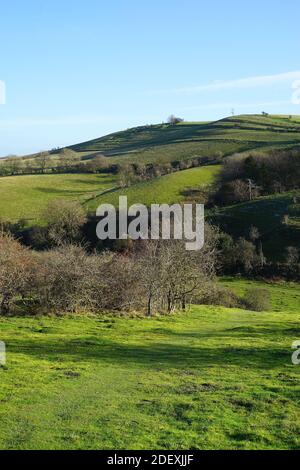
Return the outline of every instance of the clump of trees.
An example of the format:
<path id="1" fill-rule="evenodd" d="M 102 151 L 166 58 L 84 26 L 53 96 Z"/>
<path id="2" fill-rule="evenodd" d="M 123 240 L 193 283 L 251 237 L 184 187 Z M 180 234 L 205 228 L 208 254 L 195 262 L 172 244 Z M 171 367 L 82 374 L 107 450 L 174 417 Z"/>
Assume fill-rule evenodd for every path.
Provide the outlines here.
<path id="1" fill-rule="evenodd" d="M 300 150 L 275 150 L 265 154 L 255 152 L 245 155 L 235 155 L 226 159 L 219 178 L 219 187 L 214 199 L 215 203 L 223 205 L 251 200 L 257 196 L 274 194 L 300 188 Z"/>
<path id="2" fill-rule="evenodd" d="M 220 271 L 227 274 L 234 273 L 241 273 L 245 275 L 251 274 L 258 265 L 259 260 L 255 245 L 251 241 L 241 237 L 235 239 L 227 233 L 221 233 L 219 240 L 219 248 L 221 253 L 220 260 Z"/>
<path id="3" fill-rule="evenodd" d="M 139 310 L 150 316 L 157 312 L 171 313 L 176 309 L 184 309 L 194 297 L 201 298 L 208 282 L 212 282 L 215 274 L 215 239 L 212 229 L 208 229 L 210 233 L 205 249 L 199 252 L 187 252 L 183 241 L 144 241 L 136 242 L 131 250 L 121 253 L 107 251 L 100 253 L 88 251 L 80 245 L 59 240 L 59 246 L 39 252 L 26 248 L 9 234 L 2 232 L 0 236 L 0 315 L 7 315 L 18 311 L 45 312 L 54 312 L 60 314 L 67 312 Z"/>
<path id="4" fill-rule="evenodd" d="M 199 299 L 204 296 L 208 283 L 212 283 L 216 272 L 218 232 L 207 224 L 206 229 L 206 243 L 202 250 L 193 252 L 187 251 L 184 240 L 140 240 L 127 244 L 123 250 L 117 251 L 104 250 L 98 251 L 84 238 L 83 229 L 86 223 L 86 217 L 81 205 L 75 202 L 59 200 L 50 202 L 44 213 L 45 225 L 40 228 L 30 240 L 32 248 L 27 248 L 10 233 L 12 226 L 3 222 L 0 227 L 0 314 L 5 315 L 20 310 L 36 312 L 53 312 L 58 313 L 92 311 L 129 311 L 134 310 L 143 311 L 149 316 L 156 312 L 172 312 L 176 309 L 184 309 L 195 298 Z"/>
<path id="5" fill-rule="evenodd" d="M 276 272 L 283 273 L 290 278 L 297 279 L 300 275 L 300 263 L 299 250 L 294 247 L 287 247 L 285 262 L 279 266 L 271 265 L 264 256 L 259 231 L 254 227 L 250 227 L 248 239 L 242 238 L 235 239 L 209 225 L 205 227 L 205 247 L 199 251 L 187 251 L 183 240 L 140 240 L 125 244 L 122 249 L 113 251 L 106 249 L 97 250 L 90 240 L 85 240 L 83 228 L 86 222 L 85 216 L 79 204 L 69 201 L 59 201 L 50 203 L 45 213 L 45 224 L 31 241 L 31 248 L 27 248 L 11 234 L 12 225 L 1 222 L 0 227 L 0 315 L 22 312 L 42 313 L 51 312 L 59 314 L 70 312 L 102 312 L 138 311 L 150 316 L 157 312 L 171 313 L 175 310 L 185 310 L 190 302 L 240 306 L 255 310 L 267 310 L 269 300 L 265 293 L 247 292 L 242 300 L 232 293 L 221 289 L 215 283 L 215 273 L 242 274 L 246 276 L 268 275 L 274 276 Z"/>
<path id="6" fill-rule="evenodd" d="M 256 227 L 251 226 L 247 238 L 242 237 L 234 238 L 230 234 L 220 231 L 218 239 L 219 260 L 218 269 L 219 274 L 242 275 L 248 277 L 282 278 L 296 280 L 300 280 L 300 249 L 296 246 L 288 246 L 283 249 L 281 259 L 276 261 L 268 259 L 265 255 L 263 246 L 262 237 Z"/>
<path id="7" fill-rule="evenodd" d="M 185 120 L 182 118 L 178 117 L 174 115 L 170 115 L 168 119 L 168 123 L 172 125 L 175 125 L 183 122 Z"/>
<path id="8" fill-rule="evenodd" d="M 176 309 L 180 309 L 185 310 L 188 303 L 193 299 L 203 297 L 208 285 L 215 276 L 217 254 L 216 247 L 217 239 L 215 231 L 210 227 L 206 225 L 206 242 L 203 250 L 191 252 L 186 250 L 185 243 L 179 240 L 163 241 L 153 241 L 142 242 L 134 256 L 135 264 L 146 302 L 148 315 L 152 314 L 153 309 L 170 313 Z"/>

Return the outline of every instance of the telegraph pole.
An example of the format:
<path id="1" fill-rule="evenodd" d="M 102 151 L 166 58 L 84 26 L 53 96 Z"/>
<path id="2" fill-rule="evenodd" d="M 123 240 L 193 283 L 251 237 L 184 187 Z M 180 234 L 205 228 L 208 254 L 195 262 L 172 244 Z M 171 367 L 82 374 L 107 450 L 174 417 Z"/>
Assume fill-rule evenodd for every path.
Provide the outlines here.
<path id="1" fill-rule="evenodd" d="M 252 201 L 253 197 L 253 189 L 255 186 L 255 185 L 251 179 L 249 177 L 248 181 L 249 191 L 249 200 Z"/>

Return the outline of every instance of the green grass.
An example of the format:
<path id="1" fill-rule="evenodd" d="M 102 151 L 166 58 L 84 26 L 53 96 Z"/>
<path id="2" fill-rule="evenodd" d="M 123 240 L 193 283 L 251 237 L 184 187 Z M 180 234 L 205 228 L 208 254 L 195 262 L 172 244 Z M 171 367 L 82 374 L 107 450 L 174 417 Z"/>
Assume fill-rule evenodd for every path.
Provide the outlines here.
<path id="1" fill-rule="evenodd" d="M 112 134 L 95 140 L 72 146 L 71 148 L 79 152 L 101 152 L 105 155 L 110 157 L 113 162 L 118 162 L 126 160 L 130 162 L 164 162 L 187 159 L 197 156 L 209 156 L 221 152 L 225 155 L 252 150 L 266 150 L 274 148 L 288 148 L 300 145 L 300 116 L 295 116 L 290 119 L 286 116 L 271 116 L 265 117 L 258 115 L 243 115 L 208 123 L 200 122 L 187 122 L 173 126 L 165 124 L 146 126 L 130 129 Z"/>
<path id="2" fill-rule="evenodd" d="M 218 223 L 235 236 L 248 236 L 251 225 L 256 226 L 259 230 L 263 242 L 265 254 L 272 259 L 283 259 L 285 252 L 284 248 L 288 246 L 295 246 L 300 248 L 300 191 L 296 190 L 290 192 L 265 197 L 261 197 L 253 201 L 218 209 L 209 213 L 213 221 Z M 288 219 L 284 218 L 288 215 Z"/>
<path id="3" fill-rule="evenodd" d="M 0 449 L 300 449 L 300 419 L 299 412 L 300 366 L 291 365 L 291 345 L 300 335 L 299 314 L 294 304 L 293 294 L 300 295 L 300 286 L 281 286 L 282 300 L 279 306 L 275 297 L 276 309 L 280 306 L 281 311 L 261 313 L 207 306 L 193 307 L 189 313 L 151 319 L 129 319 L 112 317 L 0 318 L 0 339 L 7 344 L 7 367 L 0 369 Z M 235 288 L 244 289 L 239 280 Z M 235 284 L 227 278 L 226 283 Z"/>
<path id="4" fill-rule="evenodd" d="M 137 203 L 141 203 L 148 206 L 154 203 L 164 203 L 169 204 L 182 202 L 186 199 L 188 191 L 198 188 L 202 188 L 212 183 L 220 169 L 219 165 L 213 165 L 185 170 L 160 177 L 149 181 L 136 184 L 131 187 L 125 189 L 121 189 L 98 197 L 90 201 L 87 205 L 89 212 L 94 212 L 99 205 L 105 203 L 110 203 L 118 207 L 119 196 L 127 195 L 129 205 Z"/>
<path id="5" fill-rule="evenodd" d="M 116 185 L 114 178 L 110 175 L 74 174 L 59 174 L 57 175 L 45 175 L 19 176 L 0 178 L 0 217 L 5 220 L 16 221 L 20 219 L 25 219 L 29 221 L 35 221 L 40 220 L 41 213 L 50 200 L 62 198 L 82 201 L 95 196 L 103 191 L 110 189 Z"/>
<path id="6" fill-rule="evenodd" d="M 297 283 L 281 281 L 274 283 L 271 282 L 262 284 L 261 281 L 230 277 L 224 277 L 219 280 L 221 285 L 228 288 L 241 298 L 243 296 L 248 288 L 261 288 L 262 286 L 270 293 L 272 309 L 275 312 L 280 312 L 284 311 L 293 312 L 299 315 L 300 307 L 300 287 Z"/>
<path id="7" fill-rule="evenodd" d="M 110 175 L 69 174 L 22 176 L 0 178 L 0 217 L 5 220 L 14 221 L 21 219 L 26 219 L 28 224 L 41 222 L 41 215 L 48 202 L 58 198 L 77 200 L 82 203 L 89 212 L 94 213 L 99 204 L 109 202 L 118 205 L 118 199 L 120 195 L 127 195 L 129 204 L 138 203 L 150 204 L 155 202 L 162 203 L 182 202 L 186 197 L 187 190 L 205 186 L 211 183 L 219 170 L 220 166 L 207 166 L 178 172 L 124 189 L 110 192 L 109 190 L 117 187 L 117 177 Z M 108 190 L 107 194 L 100 194 Z"/>

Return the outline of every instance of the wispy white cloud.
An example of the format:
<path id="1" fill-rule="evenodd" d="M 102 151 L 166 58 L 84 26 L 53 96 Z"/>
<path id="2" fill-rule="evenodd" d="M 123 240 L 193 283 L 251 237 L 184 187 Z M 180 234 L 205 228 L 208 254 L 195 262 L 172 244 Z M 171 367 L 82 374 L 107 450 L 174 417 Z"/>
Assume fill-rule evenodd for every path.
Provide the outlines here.
<path id="1" fill-rule="evenodd" d="M 151 91 L 150 94 L 192 94 L 204 92 L 229 90 L 234 89 L 241 89 L 254 88 L 273 85 L 280 83 L 285 83 L 289 82 L 291 83 L 295 80 L 300 79 L 300 71 L 293 71 L 279 74 L 269 75 L 254 76 L 246 78 L 223 81 L 222 80 L 218 80 L 205 85 L 196 86 L 179 88 L 174 88 L 162 90 Z"/>

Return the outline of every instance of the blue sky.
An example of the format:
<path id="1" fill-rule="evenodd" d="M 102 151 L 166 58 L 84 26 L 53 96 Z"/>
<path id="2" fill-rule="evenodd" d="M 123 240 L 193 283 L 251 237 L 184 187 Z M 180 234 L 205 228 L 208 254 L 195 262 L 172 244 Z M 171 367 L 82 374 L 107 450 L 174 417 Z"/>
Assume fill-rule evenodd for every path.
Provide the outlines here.
<path id="1" fill-rule="evenodd" d="M 299 95 L 292 85 L 300 88 L 299 32 L 300 4 L 298 0 L 272 0 L 246 2 L 217 0 L 209 2 L 198 0 L 153 0 L 148 2 L 139 0 L 84 0 L 44 0 L 16 0 L 0 3 L 0 80 L 6 84 L 6 104 L 0 106 L 0 156 L 13 153 L 22 154 L 83 141 L 117 130 L 141 124 L 163 122 L 172 112 L 188 120 L 214 120 L 229 115 L 233 107 L 236 114 L 268 112 L 286 114 L 300 114 Z"/>

